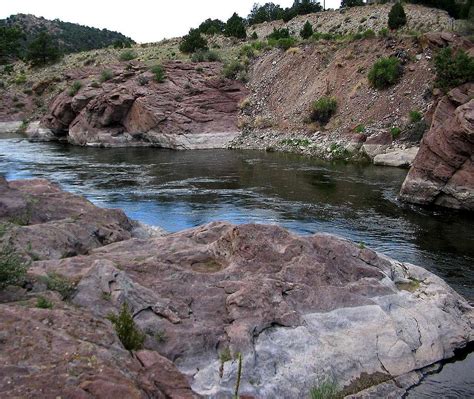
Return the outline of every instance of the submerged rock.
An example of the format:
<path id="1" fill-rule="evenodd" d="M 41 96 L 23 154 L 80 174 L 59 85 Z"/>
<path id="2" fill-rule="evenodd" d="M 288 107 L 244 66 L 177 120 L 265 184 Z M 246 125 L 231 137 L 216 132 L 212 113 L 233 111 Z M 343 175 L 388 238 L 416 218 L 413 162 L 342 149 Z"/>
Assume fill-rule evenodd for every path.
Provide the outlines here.
<path id="1" fill-rule="evenodd" d="M 24 343 L 35 343 L 15 347 L 16 358 L 8 351 L 3 374 L 22 382 L 19 395 L 45 386 L 42 382 L 59 367 L 64 370 L 64 391 L 52 391 L 56 395 L 68 395 L 67 387 L 78 387 L 97 397 L 111 389 L 118 389 L 116 396 L 141 397 L 143 391 L 154 397 L 166 389 L 183 393 L 163 397 L 189 397 L 192 393 L 171 362 L 188 378 L 195 393 L 212 398 L 231 398 L 234 394 L 238 369 L 237 353 L 243 354 L 240 395 L 263 398 L 285 397 L 306 398 L 311 388 L 330 378 L 349 394 L 380 384 L 379 392 L 399 393 L 417 382 L 423 368 L 453 355 L 455 349 L 464 347 L 474 339 L 474 309 L 439 278 L 421 267 L 399 262 L 338 237 L 321 233 L 309 236 L 297 236 L 280 227 L 248 224 L 238 226 L 223 222 L 215 222 L 200 227 L 168 235 L 124 239 L 88 250 L 87 254 L 67 258 L 33 261 L 29 271 L 31 280 L 52 272 L 78 282 L 70 299 L 74 307 L 60 303 L 49 311 L 9 304 L 1 305 L 0 310 L 8 319 L 6 334 L 25 331 Z M 145 349 L 158 352 L 172 362 L 166 361 L 153 352 L 127 357 L 104 318 L 111 312 L 116 312 L 124 302 L 128 304 L 139 328 L 146 333 Z M 21 209 L 26 191 L 41 204 L 42 196 L 51 191 L 44 181 L 2 182 L 5 198 L 2 209 Z M 72 353 L 94 365 L 71 368 Z M 120 214 L 96 208 L 83 199 L 91 214 L 104 212 L 121 220 Z M 135 362 L 135 357 L 146 370 L 149 364 L 158 364 L 153 371 L 143 371 Z M 51 198 L 71 195 L 52 189 Z M 40 206 L 32 209 L 33 220 L 40 220 L 34 210 L 45 213 Z M 110 220 L 109 225 L 119 229 L 122 222 Z M 38 331 L 26 332 L 47 319 Z M 70 232 L 81 221 L 71 221 Z M 32 185 L 29 190 L 12 189 Z M 36 283 L 35 291 L 45 290 Z M 37 363 L 48 367 L 37 369 Z M 85 238 L 78 234 L 78 243 Z M 67 326 L 64 319 L 70 312 Z"/>
<path id="2" fill-rule="evenodd" d="M 468 83 L 451 91 L 439 101 L 433 116 L 430 129 L 424 136 L 418 153 L 400 191 L 400 198 L 405 201 L 425 205 L 432 204 L 459 209 L 474 210 L 474 99 L 474 84 Z"/>

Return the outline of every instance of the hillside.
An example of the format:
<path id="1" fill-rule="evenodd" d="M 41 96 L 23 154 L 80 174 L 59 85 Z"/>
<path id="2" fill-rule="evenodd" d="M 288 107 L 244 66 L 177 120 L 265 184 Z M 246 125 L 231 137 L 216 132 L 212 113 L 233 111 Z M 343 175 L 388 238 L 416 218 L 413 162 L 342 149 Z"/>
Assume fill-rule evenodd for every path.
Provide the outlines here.
<path id="1" fill-rule="evenodd" d="M 57 43 L 61 51 L 65 53 L 84 51 L 107 47 L 117 42 L 128 43 L 134 43 L 132 39 L 120 33 L 104 29 L 100 29 L 62 21 L 58 19 L 52 20 L 48 20 L 42 17 L 38 17 L 28 14 L 17 14 L 0 21 L 0 26 L 18 27 L 25 35 L 25 39 L 22 44 L 23 48 L 27 47 L 29 43 L 33 40 L 39 31 L 44 30 L 51 34 Z"/>

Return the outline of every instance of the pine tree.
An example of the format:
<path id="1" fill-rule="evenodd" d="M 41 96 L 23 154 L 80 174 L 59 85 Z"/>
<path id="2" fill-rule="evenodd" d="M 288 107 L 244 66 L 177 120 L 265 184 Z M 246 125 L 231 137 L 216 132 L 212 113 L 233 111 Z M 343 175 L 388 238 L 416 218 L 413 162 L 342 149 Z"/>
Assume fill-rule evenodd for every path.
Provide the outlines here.
<path id="1" fill-rule="evenodd" d="M 3 25 L 0 29 L 0 65 L 2 65 L 17 57 L 19 55 L 20 43 L 20 39 L 24 38 L 23 33 L 19 29 L 15 28 L 11 28 Z"/>
<path id="2" fill-rule="evenodd" d="M 247 35 L 246 34 L 245 21 L 243 18 L 239 17 L 237 13 L 234 13 L 231 18 L 227 21 L 226 26 L 224 33 L 226 36 L 230 37 L 234 37 L 242 39 L 245 39 Z"/>
<path id="3" fill-rule="evenodd" d="M 306 21 L 301 31 L 300 30 L 300 35 L 303 39 L 307 39 L 311 37 L 313 34 L 313 28 L 309 21 Z"/>
<path id="4" fill-rule="evenodd" d="M 193 53 L 198 50 L 207 50 L 207 40 L 203 37 L 198 29 L 191 29 L 188 34 L 189 35 L 184 36 L 179 48 L 181 52 L 186 53 Z"/>
<path id="5" fill-rule="evenodd" d="M 393 30 L 401 27 L 405 25 L 407 21 L 407 18 L 403 7 L 400 2 L 396 2 L 392 7 L 389 13 L 388 18 L 388 27 Z"/>
<path id="6" fill-rule="evenodd" d="M 36 39 L 31 42 L 28 48 L 27 54 L 27 58 L 33 66 L 40 66 L 56 62 L 60 57 L 60 53 L 58 48 L 53 41 L 52 37 L 45 31 L 41 31 L 36 38 Z"/>

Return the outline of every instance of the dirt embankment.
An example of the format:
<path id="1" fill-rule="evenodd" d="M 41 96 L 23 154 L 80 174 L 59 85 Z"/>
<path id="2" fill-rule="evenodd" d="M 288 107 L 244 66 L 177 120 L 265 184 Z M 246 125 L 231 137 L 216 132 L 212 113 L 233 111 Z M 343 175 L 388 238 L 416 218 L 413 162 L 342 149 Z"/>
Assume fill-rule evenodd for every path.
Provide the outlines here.
<path id="1" fill-rule="evenodd" d="M 240 125 L 245 133 L 234 143 L 234 147 L 268 149 L 296 152 L 328 158 L 349 157 L 355 153 L 359 156 L 359 149 L 371 158 L 382 152 L 416 145 L 420 141 L 427 124 L 411 124 L 409 115 L 411 111 L 425 113 L 437 99 L 437 91 L 433 89 L 435 79 L 433 57 L 440 47 L 449 45 L 470 48 L 471 44 L 451 33 L 432 33 L 417 38 L 411 37 L 370 38 L 343 43 L 325 41 L 305 45 L 285 51 L 273 50 L 259 57 L 252 65 L 249 84 L 252 94 L 243 104 Z M 373 89 L 368 80 L 368 72 L 380 57 L 398 57 L 404 70 L 402 76 L 396 85 L 384 90 Z M 329 122 L 324 127 L 309 120 L 312 103 L 323 96 L 331 96 L 337 100 L 337 110 Z M 401 128 L 401 135 L 391 135 L 392 128 Z"/>

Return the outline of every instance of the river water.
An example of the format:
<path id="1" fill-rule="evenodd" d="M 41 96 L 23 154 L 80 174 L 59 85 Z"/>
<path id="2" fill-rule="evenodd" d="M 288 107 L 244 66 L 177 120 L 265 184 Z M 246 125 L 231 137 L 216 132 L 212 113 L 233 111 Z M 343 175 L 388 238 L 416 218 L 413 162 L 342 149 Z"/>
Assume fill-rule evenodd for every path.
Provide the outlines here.
<path id="1" fill-rule="evenodd" d="M 106 149 L 74 147 L 55 143 L 31 143 L 14 136 L 4 136 L 0 141 L 0 173 L 11 179 L 43 177 L 59 183 L 63 189 L 83 195 L 99 206 L 122 208 L 129 217 L 173 232 L 216 220 L 225 220 L 235 223 L 267 223 L 278 224 L 300 234 L 319 232 L 334 233 L 366 245 L 399 260 L 423 266 L 441 277 L 470 301 L 474 303 L 474 216 L 465 213 L 405 205 L 398 202 L 397 195 L 407 170 L 342 163 L 330 163 L 287 154 L 246 151 L 210 150 L 181 152 L 144 148 Z M 407 395 L 414 398 L 459 398 L 474 397 L 474 357 L 472 352 L 464 360 L 446 364 L 440 373 L 427 377 L 422 384 Z"/>

